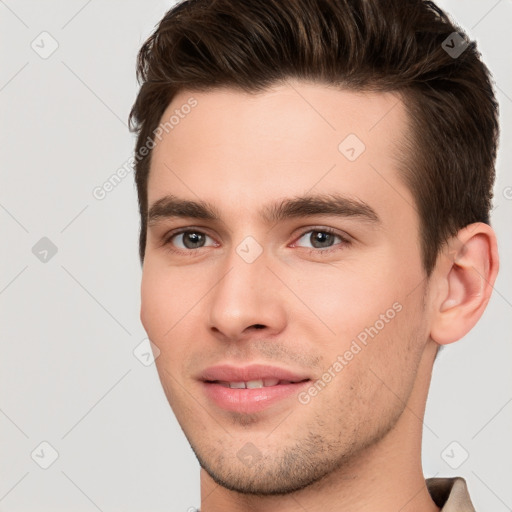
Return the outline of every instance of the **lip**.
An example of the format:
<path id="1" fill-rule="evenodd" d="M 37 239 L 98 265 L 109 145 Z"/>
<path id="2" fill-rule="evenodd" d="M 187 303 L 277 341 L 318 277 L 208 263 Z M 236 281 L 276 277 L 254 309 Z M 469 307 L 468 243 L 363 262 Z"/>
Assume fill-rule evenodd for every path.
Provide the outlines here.
<path id="1" fill-rule="evenodd" d="M 198 379 L 205 381 L 221 381 L 236 382 L 275 378 L 286 381 L 297 382 L 311 378 L 303 372 L 298 372 L 278 367 L 261 364 L 253 364 L 245 366 L 237 366 L 224 364 L 211 367 L 202 372 Z"/>
<path id="2" fill-rule="evenodd" d="M 230 411 L 248 414 L 259 412 L 283 400 L 295 396 L 308 385 L 310 385 L 310 380 L 296 383 L 281 384 L 267 387 L 249 389 L 238 389 L 226 387 L 216 383 L 202 381 L 201 385 L 206 396 L 219 407 L 225 410 Z"/>
<path id="3" fill-rule="evenodd" d="M 249 366 L 239 367 L 228 365 L 220 365 L 209 368 L 203 372 L 199 378 L 202 389 L 208 399 L 224 410 L 248 414 L 259 412 L 286 399 L 295 396 L 305 387 L 310 385 L 311 379 L 303 373 L 273 366 L 254 364 Z M 235 382 L 269 379 L 278 379 L 284 381 L 291 381 L 272 386 L 248 389 L 239 389 L 226 387 L 214 381 Z"/>

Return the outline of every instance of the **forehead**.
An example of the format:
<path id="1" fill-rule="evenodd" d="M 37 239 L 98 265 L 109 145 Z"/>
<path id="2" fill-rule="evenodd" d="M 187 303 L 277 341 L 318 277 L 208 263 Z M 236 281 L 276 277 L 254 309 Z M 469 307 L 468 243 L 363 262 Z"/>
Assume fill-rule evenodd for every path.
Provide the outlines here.
<path id="1" fill-rule="evenodd" d="M 252 94 L 227 88 L 202 92 L 185 90 L 176 95 L 161 118 L 159 139 L 153 151 L 148 187 L 149 206 L 168 193 L 190 200 L 201 199 L 215 204 L 228 215 L 255 210 L 269 200 L 311 193 L 341 193 L 374 205 L 376 209 L 410 210 L 413 202 L 411 195 L 399 178 L 398 163 L 404 156 L 401 143 L 407 130 L 408 120 L 404 105 L 398 96 L 391 93 L 359 92 L 337 89 L 324 85 L 290 81 L 260 93 Z"/>

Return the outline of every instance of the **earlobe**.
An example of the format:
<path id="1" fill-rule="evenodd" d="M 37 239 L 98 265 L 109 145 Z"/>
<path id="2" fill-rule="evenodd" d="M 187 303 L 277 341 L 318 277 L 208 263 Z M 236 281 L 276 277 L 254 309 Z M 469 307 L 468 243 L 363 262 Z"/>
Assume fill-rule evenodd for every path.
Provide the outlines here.
<path id="1" fill-rule="evenodd" d="M 458 340 L 470 331 L 482 315 L 490 298 L 499 267 L 496 237 L 492 228 L 485 223 L 474 223 L 460 230 L 457 235 L 449 240 L 443 253 L 439 256 L 435 279 L 441 292 L 438 296 L 434 308 L 430 337 L 440 345 L 448 344 Z"/>

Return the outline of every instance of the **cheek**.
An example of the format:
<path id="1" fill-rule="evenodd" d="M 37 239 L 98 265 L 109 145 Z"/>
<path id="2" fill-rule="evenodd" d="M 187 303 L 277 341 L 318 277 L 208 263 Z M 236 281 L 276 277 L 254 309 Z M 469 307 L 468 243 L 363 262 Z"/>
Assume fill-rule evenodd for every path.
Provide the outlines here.
<path id="1" fill-rule="evenodd" d="M 331 345 L 325 351 L 325 359 L 328 365 L 340 360 L 343 367 L 333 380 L 331 387 L 324 396 L 329 405 L 324 407 L 338 412 L 340 424 L 358 425 L 360 429 L 382 430 L 396 421 L 408 401 L 414 385 L 423 347 L 427 336 L 424 327 L 421 323 L 421 314 L 416 297 L 403 304 L 401 310 L 380 330 L 371 331 L 362 330 L 366 337 L 363 344 L 356 336 L 338 337 L 337 346 Z M 375 418 L 371 423 L 367 422 L 368 418 Z"/>
<path id="2" fill-rule="evenodd" d="M 162 379 L 172 385 L 172 379 L 166 374 L 165 369 L 172 372 L 178 371 L 187 359 L 194 342 L 204 335 L 200 328 L 205 325 L 206 314 L 204 298 L 215 283 L 214 278 L 217 274 L 199 268 L 183 267 L 171 267 L 168 263 L 162 262 L 155 258 L 149 258 L 145 261 L 141 284 L 141 321 L 149 338 L 160 350 L 160 356 L 155 360 Z"/>
<path id="3" fill-rule="evenodd" d="M 421 286 L 418 290 L 402 298 L 399 307 L 393 308 L 393 313 L 388 315 L 387 321 L 378 322 L 374 323 L 371 330 L 367 328 L 363 332 L 368 335 L 365 345 L 362 350 L 363 370 L 376 395 L 397 406 L 406 403 L 415 380 L 418 367 L 428 335 L 427 323 L 422 306 L 422 291 Z"/>
<path id="4" fill-rule="evenodd" d="M 170 296 L 167 289 L 166 280 L 157 275 L 153 270 L 147 259 L 145 260 L 141 284 L 141 321 L 149 337 L 152 341 L 156 342 L 158 337 L 157 334 L 163 330 L 164 326 L 164 319 L 167 317 L 161 313 L 170 307 L 168 303 Z"/>
<path id="5" fill-rule="evenodd" d="M 148 337 L 158 348 L 160 352 L 155 360 L 155 364 L 162 385 L 171 404 L 175 400 L 174 380 L 172 376 L 176 374 L 177 369 L 176 365 L 180 365 L 182 358 L 180 352 L 182 348 L 179 343 L 176 343 L 182 323 L 180 319 L 187 313 L 183 306 L 185 302 L 182 293 L 177 293 L 177 284 L 176 279 L 171 278 L 173 272 L 158 270 L 148 263 L 144 267 L 141 285 L 141 320 Z"/>
<path id="6" fill-rule="evenodd" d="M 180 320 L 184 318 L 197 300 L 199 283 L 190 278 L 184 279 L 176 269 L 162 268 L 150 261 L 146 261 L 144 267 L 141 284 L 141 321 L 148 335 L 155 343 L 171 337 L 172 333 L 179 324 Z"/>
<path id="7" fill-rule="evenodd" d="M 297 280 L 296 294 L 324 325 L 338 341 L 343 339 L 349 340 L 360 332 L 378 322 L 379 327 L 381 315 L 387 315 L 386 320 L 396 315 L 396 310 L 392 308 L 395 303 L 403 300 L 403 288 L 393 272 L 388 272 L 382 262 L 379 266 L 371 265 L 356 268 L 355 264 L 346 264 L 334 266 L 319 265 L 318 269 L 312 268 L 302 274 L 301 278 Z"/>

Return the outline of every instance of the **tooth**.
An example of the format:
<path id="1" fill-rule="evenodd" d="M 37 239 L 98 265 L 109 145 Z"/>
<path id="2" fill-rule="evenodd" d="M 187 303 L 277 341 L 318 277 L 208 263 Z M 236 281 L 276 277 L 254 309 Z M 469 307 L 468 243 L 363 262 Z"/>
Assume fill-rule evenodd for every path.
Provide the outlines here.
<path id="1" fill-rule="evenodd" d="M 279 379 L 273 378 L 266 378 L 268 379 L 264 379 L 263 384 L 266 387 L 270 386 L 274 386 L 278 384 L 280 382 Z"/>
<path id="2" fill-rule="evenodd" d="M 246 386 L 246 387 L 251 389 L 256 388 L 261 388 L 265 385 L 264 384 L 262 380 L 254 380 L 250 381 L 247 381 Z"/>
<path id="3" fill-rule="evenodd" d="M 230 388 L 242 389 L 246 387 L 245 382 L 230 382 L 229 385 Z"/>
<path id="4" fill-rule="evenodd" d="M 229 382 L 225 381 L 217 381 L 216 383 L 224 387 L 228 387 L 228 388 L 230 387 Z"/>

